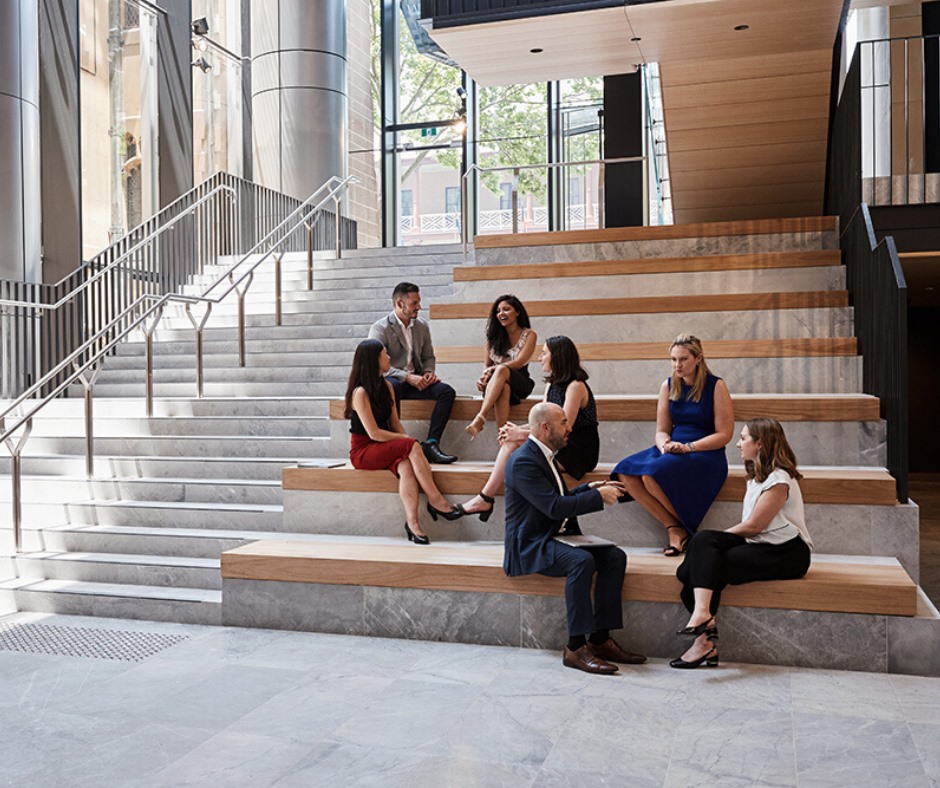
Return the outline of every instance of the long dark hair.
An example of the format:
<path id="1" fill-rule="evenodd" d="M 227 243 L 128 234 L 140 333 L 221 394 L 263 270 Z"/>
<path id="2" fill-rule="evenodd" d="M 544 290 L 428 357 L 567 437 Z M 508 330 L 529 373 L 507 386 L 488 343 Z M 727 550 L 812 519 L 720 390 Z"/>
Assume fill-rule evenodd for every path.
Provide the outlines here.
<path id="1" fill-rule="evenodd" d="M 793 478 L 797 480 L 803 478 L 797 469 L 797 462 L 795 454 L 790 446 L 780 423 L 775 419 L 767 417 L 758 417 L 745 422 L 750 436 L 761 444 L 756 461 L 745 461 L 747 479 L 754 479 L 762 483 L 777 468 L 783 469 Z"/>
<path id="2" fill-rule="evenodd" d="M 500 303 L 505 302 L 518 312 L 517 324 L 523 329 L 531 327 L 530 319 L 523 304 L 515 295 L 507 294 L 500 296 L 493 302 L 488 319 L 486 330 L 486 337 L 487 345 L 493 355 L 500 357 L 505 356 L 511 348 L 508 333 L 497 318 L 497 311 Z"/>
<path id="3" fill-rule="evenodd" d="M 551 371 L 543 379 L 550 384 L 565 384 L 575 381 L 586 381 L 590 377 L 581 365 L 579 353 L 571 339 L 563 335 L 556 335 L 547 339 L 545 343 L 551 355 Z"/>
<path id="4" fill-rule="evenodd" d="M 345 397 L 344 418 L 350 419 L 354 411 L 352 404 L 353 391 L 358 387 L 362 387 L 366 393 L 374 409 L 380 412 L 391 409 L 392 404 L 392 398 L 389 387 L 379 369 L 379 358 L 385 346 L 378 339 L 366 339 L 359 343 L 356 349 L 348 382 Z"/>

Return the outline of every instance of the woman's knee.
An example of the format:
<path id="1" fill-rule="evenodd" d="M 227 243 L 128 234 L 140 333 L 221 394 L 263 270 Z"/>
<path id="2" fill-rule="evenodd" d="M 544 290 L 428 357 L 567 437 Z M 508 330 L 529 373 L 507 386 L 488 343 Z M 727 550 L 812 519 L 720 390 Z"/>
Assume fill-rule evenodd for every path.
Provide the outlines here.
<path id="1" fill-rule="evenodd" d="M 626 490 L 632 493 L 641 489 L 643 485 L 641 478 L 636 476 L 630 476 L 622 474 L 617 474 L 618 478 L 621 482 Z"/>

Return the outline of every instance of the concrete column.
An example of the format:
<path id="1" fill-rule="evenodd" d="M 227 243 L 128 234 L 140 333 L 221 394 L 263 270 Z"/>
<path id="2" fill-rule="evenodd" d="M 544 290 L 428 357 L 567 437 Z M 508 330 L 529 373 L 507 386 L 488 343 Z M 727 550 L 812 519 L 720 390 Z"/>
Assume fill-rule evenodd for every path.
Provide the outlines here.
<path id="1" fill-rule="evenodd" d="M 251 4 L 252 106 L 255 181 L 301 199 L 307 197 L 333 175 L 345 176 L 347 166 L 346 14 L 344 0 L 268 0 Z"/>
<path id="2" fill-rule="evenodd" d="M 41 282 L 41 240 L 39 86 L 38 52 L 39 48 L 38 6 L 30 0 L 6 0 L 0 3 L 0 278 Z"/>

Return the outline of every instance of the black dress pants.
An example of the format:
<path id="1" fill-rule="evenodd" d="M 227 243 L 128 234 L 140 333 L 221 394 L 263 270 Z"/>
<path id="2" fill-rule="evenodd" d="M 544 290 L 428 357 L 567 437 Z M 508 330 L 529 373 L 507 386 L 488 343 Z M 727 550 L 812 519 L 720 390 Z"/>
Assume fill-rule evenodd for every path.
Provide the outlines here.
<path id="1" fill-rule="evenodd" d="M 445 427 L 450 417 L 456 396 L 455 391 L 450 385 L 440 381 L 420 390 L 401 380 L 388 375 L 386 379 L 392 384 L 396 397 L 396 405 L 399 418 L 401 411 L 401 401 L 406 399 L 417 400 L 434 400 L 435 404 L 430 419 L 428 433 L 428 438 L 440 442 Z"/>
<path id="2" fill-rule="evenodd" d="M 557 542 L 554 546 L 554 564 L 538 573 L 549 577 L 566 577 L 565 594 L 569 636 L 588 635 L 601 630 L 613 630 L 622 628 L 622 605 L 621 598 L 626 566 L 626 555 L 620 548 L 610 546 L 591 548 L 574 547 Z M 592 604 L 591 590 L 595 572 L 597 576 Z"/>
<path id="3" fill-rule="evenodd" d="M 685 557 L 676 574 L 683 586 L 680 596 L 683 603 L 691 613 L 694 609 L 694 588 L 712 589 L 711 614 L 715 615 L 719 607 L 721 590 L 728 585 L 736 585 L 757 581 L 796 579 L 804 576 L 810 565 L 810 549 L 799 536 L 779 545 L 750 543 L 740 535 L 721 531 L 700 530 L 691 537 Z"/>

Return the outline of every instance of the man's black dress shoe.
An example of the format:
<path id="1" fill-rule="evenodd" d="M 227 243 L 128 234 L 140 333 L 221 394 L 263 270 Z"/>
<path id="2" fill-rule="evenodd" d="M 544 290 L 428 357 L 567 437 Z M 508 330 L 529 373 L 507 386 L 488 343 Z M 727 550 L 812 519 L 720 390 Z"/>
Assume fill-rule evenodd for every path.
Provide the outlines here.
<path id="1" fill-rule="evenodd" d="M 574 651 L 565 647 L 563 655 L 563 664 L 567 667 L 578 669 L 589 673 L 609 675 L 619 672 L 617 666 L 596 657 L 588 643 Z"/>
<path id="2" fill-rule="evenodd" d="M 424 454 L 429 463 L 444 464 L 449 464 L 457 461 L 458 457 L 444 453 L 440 448 L 437 442 L 424 442 L 422 446 Z"/>

